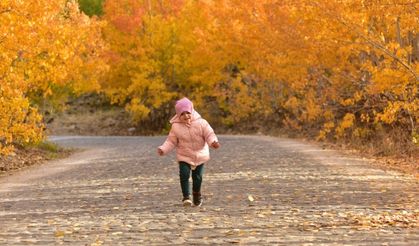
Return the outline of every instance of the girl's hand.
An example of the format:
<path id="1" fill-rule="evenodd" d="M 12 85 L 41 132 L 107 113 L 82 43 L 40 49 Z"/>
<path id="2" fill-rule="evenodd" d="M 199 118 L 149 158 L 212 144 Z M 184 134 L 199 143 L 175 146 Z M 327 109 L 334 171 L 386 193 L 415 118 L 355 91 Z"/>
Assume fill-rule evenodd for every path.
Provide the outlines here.
<path id="1" fill-rule="evenodd" d="M 211 148 L 212 146 L 213 148 L 218 149 L 220 147 L 220 143 L 215 141 L 211 144 Z"/>
<path id="2" fill-rule="evenodd" d="M 164 152 L 159 148 L 157 149 L 157 153 L 161 156 L 163 156 Z"/>

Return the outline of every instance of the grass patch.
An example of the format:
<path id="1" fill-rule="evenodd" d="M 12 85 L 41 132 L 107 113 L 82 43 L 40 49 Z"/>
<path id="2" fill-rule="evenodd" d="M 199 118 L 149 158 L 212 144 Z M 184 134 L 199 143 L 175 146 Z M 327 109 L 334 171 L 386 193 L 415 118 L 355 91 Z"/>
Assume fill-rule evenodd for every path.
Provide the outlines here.
<path id="1" fill-rule="evenodd" d="M 57 144 L 49 141 L 44 141 L 35 146 L 36 150 L 37 149 L 41 152 L 45 159 L 49 160 L 61 158 L 64 158 L 68 156 L 72 153 L 74 152 L 74 150 L 61 147 Z"/>
<path id="2" fill-rule="evenodd" d="M 40 143 L 37 146 L 35 146 L 41 150 L 53 153 L 57 153 L 63 150 L 63 149 L 56 144 L 52 142 L 48 141 L 44 141 Z"/>

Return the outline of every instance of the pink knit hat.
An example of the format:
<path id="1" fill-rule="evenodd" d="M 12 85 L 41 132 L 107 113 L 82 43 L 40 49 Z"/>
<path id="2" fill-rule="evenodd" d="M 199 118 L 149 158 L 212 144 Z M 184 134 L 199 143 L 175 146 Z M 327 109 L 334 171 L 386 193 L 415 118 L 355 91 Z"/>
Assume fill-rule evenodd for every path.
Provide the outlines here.
<path id="1" fill-rule="evenodd" d="M 179 117 L 184 111 L 191 113 L 193 112 L 193 104 L 188 98 L 184 97 L 176 102 L 175 107 L 176 113 Z"/>

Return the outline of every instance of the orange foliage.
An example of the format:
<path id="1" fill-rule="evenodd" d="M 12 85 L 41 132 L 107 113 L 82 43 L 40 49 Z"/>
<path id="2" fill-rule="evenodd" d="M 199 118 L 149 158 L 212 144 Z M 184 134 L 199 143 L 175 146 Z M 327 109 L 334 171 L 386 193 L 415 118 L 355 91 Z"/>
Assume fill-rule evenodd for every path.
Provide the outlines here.
<path id="1" fill-rule="evenodd" d="M 206 117 L 214 110 L 222 123 L 232 126 L 240 122 L 266 117 L 276 118 L 286 126 L 297 129 L 319 128 L 319 139 L 330 137 L 364 137 L 384 125 L 404 125 L 417 140 L 419 64 L 419 19 L 416 2 L 405 0 L 360 1 L 320 0 L 266 0 L 254 1 L 232 0 L 107 0 L 104 9 L 103 21 L 90 19 L 80 13 L 74 1 L 16 1 L 4 0 L 0 5 L 0 38 L 0 67 L 1 89 L 0 113 L 6 114 L 0 120 L 0 141 L 4 150 L 21 131 L 23 139 L 30 141 L 41 138 L 40 119 L 29 99 L 59 97 L 61 89 L 68 88 L 72 91 L 100 90 L 108 95 L 114 103 L 124 105 L 136 121 L 168 117 L 173 100 L 185 95 L 191 98 Z M 10 116 L 6 112 L 12 107 L 26 117 Z M 8 135 L 11 124 L 9 119 L 19 119 L 12 126 L 23 125 Z M 106 57 L 101 56 L 106 47 L 110 47 Z M 105 64 L 110 67 L 107 73 Z"/>
<path id="2" fill-rule="evenodd" d="M 50 0 L 26 1 L 7 1 L 0 2 L 0 30 L 2 34 L 0 38 L 0 96 L 0 154 L 9 153 L 15 144 L 25 145 L 35 143 L 43 139 L 43 126 L 41 117 L 34 102 L 45 99 L 61 98 L 65 91 L 79 92 L 98 89 L 97 77 L 105 70 L 100 50 L 105 47 L 103 42 L 100 42 L 100 23 L 90 19 L 79 12 L 77 3 L 73 1 Z"/>
<path id="3" fill-rule="evenodd" d="M 174 98 L 185 94 L 197 100 L 198 105 L 207 102 L 216 103 L 225 124 L 232 125 L 251 118 L 253 114 L 283 118 L 284 124 L 296 128 L 308 125 L 325 125 L 320 130 L 320 139 L 329 136 L 339 137 L 348 136 L 353 132 L 355 137 L 362 135 L 357 127 L 374 129 L 376 124 L 408 123 L 412 135 L 417 131 L 418 64 L 419 54 L 418 39 L 418 27 L 417 4 L 405 0 L 365 1 L 348 1 L 326 0 L 312 1 L 298 0 L 275 1 L 209 0 L 193 1 L 189 0 L 177 5 L 174 1 L 144 1 L 141 8 L 147 10 L 148 14 L 143 16 L 143 28 L 129 35 L 109 34 L 115 42 L 114 51 L 122 58 L 115 66 L 120 71 L 111 73 L 112 81 L 107 83 L 107 91 L 119 95 L 116 100 L 124 104 L 128 98 L 128 109 L 138 108 L 139 120 L 147 117 L 151 111 L 160 111 L 159 107 Z M 160 103 L 154 104 L 148 98 L 154 94 L 145 91 L 149 83 L 158 85 L 159 90 L 152 92 L 161 94 Z M 125 89 L 135 85 L 137 89 L 129 91 Z M 121 40 L 125 40 L 125 45 L 116 45 Z M 132 57 L 121 57 L 130 52 Z M 174 12 L 173 3 L 178 7 Z"/>

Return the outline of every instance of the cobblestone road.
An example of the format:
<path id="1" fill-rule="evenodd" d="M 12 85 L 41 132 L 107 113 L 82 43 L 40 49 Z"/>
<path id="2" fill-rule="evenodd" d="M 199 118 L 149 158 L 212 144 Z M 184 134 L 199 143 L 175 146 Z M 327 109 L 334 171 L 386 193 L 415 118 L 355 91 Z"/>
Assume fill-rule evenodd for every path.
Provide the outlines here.
<path id="1" fill-rule="evenodd" d="M 173 154 L 163 157 L 156 156 L 156 147 L 163 142 L 164 137 L 56 137 L 51 140 L 65 146 L 86 149 L 64 160 L 53 161 L 40 166 L 30 168 L 10 176 L 0 178 L 0 245 L 175 245 L 190 244 L 194 245 L 235 244 L 262 245 L 419 245 L 418 208 L 418 183 L 414 178 L 373 168 L 364 160 L 293 140 L 258 136 L 220 136 L 222 148 L 212 152 L 212 159 L 206 166 L 203 185 L 204 205 L 199 208 L 195 207 L 185 208 L 180 205 L 181 193 L 178 178 L 178 170 Z"/>

